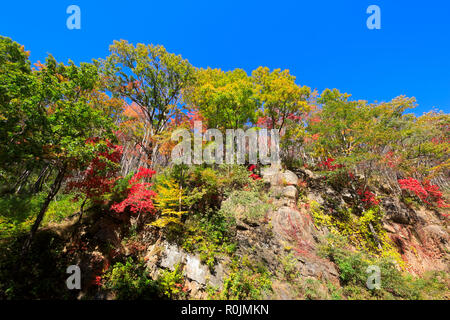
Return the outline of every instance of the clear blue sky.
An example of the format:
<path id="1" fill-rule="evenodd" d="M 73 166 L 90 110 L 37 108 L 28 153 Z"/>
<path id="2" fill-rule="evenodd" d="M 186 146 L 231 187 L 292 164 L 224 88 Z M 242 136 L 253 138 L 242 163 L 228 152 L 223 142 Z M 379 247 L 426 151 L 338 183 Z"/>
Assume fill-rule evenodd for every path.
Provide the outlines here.
<path id="1" fill-rule="evenodd" d="M 426 1 L 410 0 L 333 0 L 285 1 L 281 0 L 263 1 L 243 0 L 173 1 L 60 0 L 56 1 L 0 1 L 0 35 L 11 37 L 31 50 L 31 61 L 44 60 L 47 53 L 53 54 L 58 60 L 66 62 L 69 58 L 77 63 L 108 55 L 108 46 L 116 39 L 126 39 L 131 42 L 162 44 L 170 51 L 181 55 L 197 67 L 215 67 L 225 69 L 242 68 L 249 72 L 261 65 L 276 68 L 289 69 L 297 78 L 297 83 L 321 90 L 328 87 L 351 93 L 354 98 L 375 101 L 386 101 L 402 94 L 416 97 L 420 106 L 414 112 L 419 114 L 434 107 L 450 113 L 450 0 L 430 0 Z M 66 26 L 66 7 L 76 3 L 81 9 L 82 30 L 68 30 Z M 366 8 L 374 3 L 381 8 L 381 30 L 369 30 L 366 26 Z"/>

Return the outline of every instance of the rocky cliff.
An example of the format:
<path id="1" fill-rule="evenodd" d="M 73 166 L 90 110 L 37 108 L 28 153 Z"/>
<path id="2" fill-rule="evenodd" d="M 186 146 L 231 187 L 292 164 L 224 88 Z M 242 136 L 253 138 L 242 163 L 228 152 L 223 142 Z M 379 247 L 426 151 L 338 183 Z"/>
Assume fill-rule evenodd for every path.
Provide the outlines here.
<path id="1" fill-rule="evenodd" d="M 233 239 L 236 248 L 232 255 L 223 254 L 217 255 L 213 263 L 205 263 L 201 253 L 189 250 L 147 225 L 143 226 L 134 236 L 132 241 L 123 242 L 124 220 L 103 216 L 90 226 L 88 221 L 84 225 L 85 231 L 84 235 L 99 243 L 98 250 L 80 256 L 80 264 L 92 273 L 85 279 L 91 279 L 102 270 L 106 270 L 115 256 L 122 255 L 126 257 L 139 256 L 145 261 L 145 268 L 152 279 L 166 277 L 178 278 L 179 294 L 173 294 L 170 298 L 192 298 L 196 299 L 231 298 L 222 292 L 232 290 L 233 286 L 246 284 L 257 289 L 257 294 L 249 298 L 292 299 L 370 298 L 378 296 L 368 293 L 348 293 L 348 286 L 352 287 L 357 282 L 345 278 L 345 265 L 350 263 L 351 275 L 357 271 L 359 261 L 344 260 L 361 251 L 357 239 L 362 239 L 360 243 L 374 244 L 376 256 L 392 258 L 396 272 L 419 278 L 431 272 L 438 272 L 439 293 L 448 298 L 449 250 L 448 219 L 437 212 L 421 207 L 415 208 L 407 205 L 381 187 L 375 191 L 380 200 L 381 217 L 378 224 L 377 220 L 369 220 L 368 227 L 362 236 L 364 213 L 354 211 L 341 218 L 343 208 L 354 207 L 355 194 L 349 189 L 335 189 L 324 178 L 306 169 L 294 172 L 276 167 L 262 169 L 261 175 L 265 184 L 266 200 L 271 205 L 261 219 L 237 219 Z M 114 298 L 112 291 L 92 289 L 92 282 L 86 282 L 88 289 L 83 291 L 80 296 L 92 294 L 97 298 Z M 342 229 L 339 218 L 351 225 L 351 221 L 359 221 L 359 229 Z M 401 295 L 394 287 L 387 296 L 381 297 L 389 298 Z M 110 252 L 101 248 L 101 243 L 112 243 Z M 337 236 L 341 237 L 340 242 L 329 240 Z M 338 247 L 344 238 L 346 248 Z M 137 225 L 137 221 L 125 221 Z M 341 256 L 334 250 L 341 250 Z M 336 228 L 330 221 L 337 223 Z"/>

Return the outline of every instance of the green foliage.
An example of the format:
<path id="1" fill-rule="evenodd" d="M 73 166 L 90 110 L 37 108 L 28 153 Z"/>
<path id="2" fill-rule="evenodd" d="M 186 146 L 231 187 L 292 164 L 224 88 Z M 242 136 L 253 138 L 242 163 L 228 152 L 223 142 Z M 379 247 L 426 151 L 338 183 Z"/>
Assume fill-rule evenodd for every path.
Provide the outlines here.
<path id="1" fill-rule="evenodd" d="M 135 262 L 132 258 L 128 258 L 124 263 L 118 262 L 112 266 L 112 268 L 105 273 L 102 278 L 103 282 L 103 287 L 108 290 L 110 290 L 115 294 L 115 298 L 119 300 L 151 299 L 156 298 L 159 290 L 157 282 L 152 280 L 145 268 L 145 264 L 139 261 Z"/>
<path id="2" fill-rule="evenodd" d="M 192 211 L 206 214 L 208 212 L 215 212 L 220 208 L 222 201 L 230 195 L 233 191 L 248 189 L 246 190 L 260 191 L 262 188 L 262 181 L 256 181 L 249 177 L 249 172 L 244 166 L 238 165 L 226 165 L 224 164 L 215 169 L 208 167 L 196 166 L 190 168 L 186 175 L 184 182 L 184 188 L 190 191 L 186 200 Z"/>
<path id="3" fill-rule="evenodd" d="M 0 239 L 15 237 L 19 236 L 30 230 L 32 224 L 46 196 L 45 192 L 33 195 L 25 194 L 8 194 L 0 197 Z M 53 222 L 59 222 L 79 211 L 82 200 L 80 199 L 77 200 L 73 194 L 63 194 L 58 196 L 51 202 L 46 216 L 43 221 L 43 225 Z"/>
<path id="4" fill-rule="evenodd" d="M 270 127 L 281 131 L 289 122 L 288 117 L 301 117 L 310 109 L 307 100 L 311 93 L 311 89 L 305 86 L 301 87 L 295 83 L 295 76 L 291 75 L 288 70 L 276 69 L 272 71 L 266 67 L 260 67 L 252 72 L 252 77 L 256 87 L 257 95 L 262 104 L 263 109 L 261 116 L 266 117 L 270 123 Z"/>
<path id="5" fill-rule="evenodd" d="M 44 155 L 48 160 L 59 161 L 70 161 L 73 168 L 83 165 L 95 155 L 96 148 L 100 148 L 101 144 L 86 144 L 87 139 L 98 136 L 113 139 L 112 131 L 115 127 L 111 115 L 95 102 L 95 90 L 98 86 L 99 77 L 97 69 L 93 64 L 82 63 L 79 67 L 72 62 L 67 66 L 58 62 L 50 55 L 38 74 L 40 90 L 48 102 L 45 146 L 49 151 Z"/>
<path id="6" fill-rule="evenodd" d="M 46 194 L 42 193 L 34 196 L 24 195 L 5 195 L 0 198 L 0 239 L 2 239 L 20 236 L 24 232 L 29 231 L 36 215 L 44 199 L 45 195 Z"/>
<path id="7" fill-rule="evenodd" d="M 298 263 L 298 259 L 296 259 L 293 253 L 289 251 L 289 253 L 283 256 L 280 261 L 283 267 L 283 273 L 286 280 L 292 280 L 296 279 L 299 275 L 299 272 L 297 267 Z"/>
<path id="8" fill-rule="evenodd" d="M 250 224 L 259 223 L 265 216 L 271 207 L 265 195 L 255 191 L 247 191 L 233 191 L 222 204 L 219 213 L 234 222 L 238 219 Z"/>
<path id="9" fill-rule="evenodd" d="M 224 279 L 223 290 L 216 290 L 213 288 L 209 288 L 209 294 L 212 299 L 241 300 L 257 300 L 264 299 L 272 290 L 272 284 L 271 275 L 263 265 L 252 263 L 245 257 L 238 259 L 234 259 L 230 267 L 231 272 L 228 277 Z"/>
<path id="10" fill-rule="evenodd" d="M 162 272 L 158 279 L 158 283 L 162 292 L 167 298 L 172 299 L 181 299 L 186 297 L 186 290 L 184 286 L 185 279 L 182 270 L 182 265 L 178 263 L 173 271 L 169 270 L 168 269 Z"/>
<path id="11" fill-rule="evenodd" d="M 54 201 L 50 203 L 47 213 L 43 221 L 44 226 L 45 225 L 51 222 L 58 223 L 76 213 L 79 212 L 83 200 L 75 197 L 73 194 L 63 194 L 55 197 Z"/>
<path id="12" fill-rule="evenodd" d="M 243 69 L 237 69 L 226 72 L 219 69 L 209 69 L 196 69 L 195 77 L 196 81 L 187 93 L 186 97 L 188 102 L 192 105 L 199 108 L 202 115 L 207 119 L 209 128 L 228 129 L 236 129 L 241 128 L 250 121 L 254 122 L 258 104 L 253 84 L 251 79 Z"/>
<path id="13" fill-rule="evenodd" d="M 321 251 L 324 256 L 335 262 L 339 270 L 341 283 L 343 286 L 342 294 L 349 299 L 406 299 L 410 300 L 423 299 L 441 299 L 445 296 L 449 289 L 448 276 L 444 273 L 438 272 L 424 275 L 422 278 L 413 277 L 405 272 L 400 271 L 394 260 L 388 257 L 381 257 L 372 255 L 362 252 L 353 252 L 348 249 L 348 243 L 344 238 L 332 236 L 328 244 L 322 247 Z M 368 276 L 367 269 L 370 265 L 380 267 L 381 285 L 381 289 L 368 289 L 366 283 Z"/>
<path id="14" fill-rule="evenodd" d="M 100 68 L 104 81 L 105 89 L 113 94 L 113 96 L 128 101 L 132 101 L 136 107 L 136 112 L 140 115 L 145 124 L 144 132 L 134 132 L 132 140 L 142 143 L 141 137 L 147 132 L 151 134 L 152 142 L 144 146 L 149 156 L 152 154 L 156 136 L 162 133 L 163 129 L 167 127 L 169 119 L 180 113 L 179 105 L 182 91 L 193 81 L 193 69 L 189 62 L 178 55 L 170 53 L 162 46 L 138 44 L 135 46 L 124 40 L 116 41 L 110 47 L 111 55 L 105 59 L 100 59 L 96 63 Z"/>
<path id="15" fill-rule="evenodd" d="M 44 128 L 45 120 L 45 113 L 43 107 L 39 103 L 40 98 L 37 91 L 37 79 L 35 73 L 32 72 L 29 59 L 29 53 L 24 50 L 24 47 L 8 38 L 0 36 L 0 152 L 0 157 L 2 160 L 0 164 L 0 172 L 3 176 L 3 171 L 10 172 L 25 164 L 30 166 L 35 162 L 39 162 L 39 158 L 42 152 L 41 146 L 42 140 L 45 136 Z"/>
<path id="16" fill-rule="evenodd" d="M 195 215 L 186 221 L 185 228 L 182 237 L 182 247 L 189 252 L 199 252 L 201 261 L 209 267 L 212 272 L 218 259 L 224 255 L 230 255 L 234 253 L 236 247 L 231 238 L 229 222 L 220 213 L 208 216 Z"/>

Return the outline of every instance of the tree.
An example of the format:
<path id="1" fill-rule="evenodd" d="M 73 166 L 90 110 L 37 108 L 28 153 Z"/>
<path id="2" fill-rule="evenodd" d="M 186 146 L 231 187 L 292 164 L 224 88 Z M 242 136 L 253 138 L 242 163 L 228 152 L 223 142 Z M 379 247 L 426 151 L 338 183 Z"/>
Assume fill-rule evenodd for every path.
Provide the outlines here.
<path id="1" fill-rule="evenodd" d="M 294 82 L 296 78 L 289 73 L 289 70 L 276 69 L 271 71 L 266 67 L 260 67 L 252 72 L 252 78 L 256 88 L 257 96 L 262 106 L 262 111 L 261 115 L 267 123 L 266 127 L 278 129 L 282 135 L 282 129 L 285 127 L 287 118 L 298 122 L 304 114 L 308 111 L 310 107 L 307 101 L 311 93 L 311 89 L 305 86 L 301 87 Z"/>
<path id="2" fill-rule="evenodd" d="M 67 66 L 58 62 L 50 55 L 37 73 L 37 94 L 46 112 L 45 124 L 43 136 L 43 160 L 56 171 L 56 175 L 31 229 L 29 237 L 25 243 L 23 252 L 26 253 L 51 201 L 59 191 L 65 179 L 70 172 L 83 169 L 96 153 L 100 144 L 91 144 L 85 142 L 92 138 L 109 139 L 115 139 L 112 130 L 115 128 L 112 115 L 105 112 L 104 105 L 97 103 L 96 95 L 99 83 L 99 75 L 96 67 L 91 64 L 83 63 L 78 67 L 71 61 Z"/>
<path id="3" fill-rule="evenodd" d="M 93 144 L 98 151 L 93 159 L 90 160 L 90 163 L 85 166 L 86 167 L 84 171 L 77 171 L 69 177 L 66 187 L 67 191 L 75 190 L 82 193 L 84 195 L 85 199 L 80 209 L 80 221 L 83 213 L 83 207 L 86 201 L 89 199 L 96 203 L 100 203 L 105 200 L 105 196 L 111 193 L 116 181 L 120 178 L 119 172 L 120 170 L 120 162 L 122 155 L 122 146 L 112 144 L 109 140 L 102 141 L 98 138 L 92 138 L 85 142 L 88 144 Z"/>
<path id="4" fill-rule="evenodd" d="M 29 53 L 25 51 L 24 47 L 8 38 L 0 37 L 0 162 L 0 170 L 1 178 L 6 180 L 4 184 L 8 186 L 9 178 L 15 183 L 14 189 L 19 190 L 25 184 L 33 169 L 39 166 L 42 152 L 42 140 L 44 136 L 45 111 L 40 102 L 40 98 L 36 93 L 36 76 L 32 71 L 28 57 Z"/>
<path id="5" fill-rule="evenodd" d="M 145 179 L 150 179 L 156 172 L 150 169 L 144 168 L 141 167 L 133 176 L 129 181 L 129 186 L 127 190 L 127 194 L 125 199 L 118 203 L 115 203 L 111 206 L 111 210 L 118 213 L 122 213 L 128 210 L 134 213 L 138 213 L 139 217 L 141 213 L 150 213 L 154 214 L 155 210 L 153 200 L 157 195 L 152 189 L 151 191 L 152 183 L 148 182 L 145 182 Z"/>
<path id="6" fill-rule="evenodd" d="M 188 211 L 183 211 L 182 208 L 185 205 L 186 197 L 183 193 L 183 189 L 180 186 L 174 179 L 170 178 L 166 178 L 165 180 L 159 182 L 155 187 L 157 195 L 155 199 L 155 207 L 159 212 L 161 216 L 157 220 L 152 223 L 152 225 L 162 228 L 166 227 L 168 225 L 177 224 L 181 224 L 181 217 Z"/>
<path id="7" fill-rule="evenodd" d="M 445 159 L 445 144 L 429 148 L 432 143 L 432 131 L 436 134 L 437 130 L 432 130 L 423 124 L 418 125 L 418 120 L 414 115 L 406 113 L 407 110 L 415 107 L 415 99 L 402 96 L 397 97 L 388 102 L 374 103 L 370 104 L 363 100 L 355 101 L 350 100 L 350 95 L 341 93 L 337 89 L 332 90 L 326 89 L 317 101 L 320 107 L 309 118 L 307 130 L 308 148 L 316 158 L 323 159 L 332 158 L 342 167 L 341 171 L 362 173 L 364 178 L 364 185 L 361 189 L 367 188 L 367 183 L 374 173 L 386 183 L 399 190 L 397 177 L 408 176 L 413 172 L 426 171 L 432 166 L 430 161 L 426 167 L 421 169 L 417 157 L 417 151 L 421 150 L 420 159 Z M 431 150 L 437 152 L 432 155 Z"/>
<path id="8" fill-rule="evenodd" d="M 243 69 L 237 69 L 225 72 L 219 69 L 209 69 L 197 69 L 195 75 L 195 82 L 187 92 L 186 99 L 193 108 L 198 108 L 201 115 L 207 119 L 209 128 L 226 129 L 237 129 L 242 127 L 249 122 L 255 122 L 255 113 L 258 107 L 258 102 L 255 93 L 254 87 L 251 79 Z"/>
<path id="9" fill-rule="evenodd" d="M 189 62 L 178 55 L 170 53 L 162 46 L 138 44 L 134 46 L 126 41 L 115 41 L 110 47 L 111 56 L 96 62 L 101 67 L 103 84 L 106 90 L 112 93 L 114 97 L 119 97 L 123 99 L 130 105 L 135 107 L 144 120 L 144 131 L 136 137 L 140 146 L 147 155 L 148 159 L 153 162 L 155 161 L 159 145 L 155 138 L 165 129 L 169 120 L 182 110 L 180 106 L 182 91 L 192 82 L 193 69 Z"/>

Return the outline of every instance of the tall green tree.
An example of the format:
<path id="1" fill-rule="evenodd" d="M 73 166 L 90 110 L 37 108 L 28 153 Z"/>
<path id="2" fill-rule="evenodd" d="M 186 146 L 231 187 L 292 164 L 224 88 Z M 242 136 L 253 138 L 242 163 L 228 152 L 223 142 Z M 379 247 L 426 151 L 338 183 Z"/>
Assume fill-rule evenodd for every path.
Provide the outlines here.
<path id="1" fill-rule="evenodd" d="M 162 46 L 138 44 L 135 46 L 124 40 L 116 41 L 110 47 L 111 54 L 105 59 L 100 59 L 97 63 L 101 67 L 103 84 L 106 90 L 112 93 L 114 97 L 120 97 L 137 108 L 136 112 L 140 114 L 144 122 L 144 132 L 137 136 L 139 144 L 145 152 L 150 160 L 155 161 L 159 146 L 157 138 L 167 126 L 169 120 L 182 111 L 182 93 L 193 80 L 193 68 L 188 61 L 177 55 L 170 53 Z"/>
<path id="2" fill-rule="evenodd" d="M 299 120 L 310 108 L 308 100 L 311 94 L 310 88 L 305 86 L 300 86 L 295 83 L 296 78 L 287 70 L 276 69 L 272 71 L 266 67 L 260 67 L 252 72 L 252 78 L 255 85 L 256 93 L 262 108 L 262 112 L 260 116 L 266 118 L 270 127 L 274 129 L 278 129 L 281 133 L 289 118 Z"/>
<path id="3" fill-rule="evenodd" d="M 42 140 L 44 136 L 45 116 L 45 111 L 40 102 L 40 98 L 36 93 L 37 79 L 31 68 L 27 53 L 22 46 L 8 38 L 0 37 L 0 173 L 3 180 L 2 184 L 8 186 L 10 181 L 19 185 L 28 179 L 32 171 L 38 164 L 42 149 Z"/>
<path id="4" fill-rule="evenodd" d="M 99 76 L 97 68 L 93 64 L 83 63 L 79 66 L 70 61 L 68 66 L 58 62 L 50 55 L 37 73 L 37 94 L 45 107 L 46 115 L 43 142 L 43 159 L 55 172 L 50 188 L 33 225 L 29 237 L 24 245 L 24 252 L 27 251 L 51 201 L 59 191 L 67 175 L 73 171 L 83 169 L 95 155 L 99 148 L 105 145 L 107 139 L 114 139 L 113 131 L 114 127 L 114 115 L 106 112 L 105 105 L 100 103 L 97 97 L 99 82 Z M 105 143 L 90 144 L 86 142 L 94 138 Z"/>
<path id="5" fill-rule="evenodd" d="M 186 99 L 193 108 L 198 108 L 202 116 L 206 118 L 208 122 L 208 127 L 222 129 L 236 129 L 241 128 L 249 122 L 255 122 L 256 111 L 258 108 L 258 102 L 255 89 L 251 79 L 244 70 L 240 69 L 225 72 L 219 69 L 208 69 L 197 69 L 195 75 L 195 82 L 186 95 Z"/>

